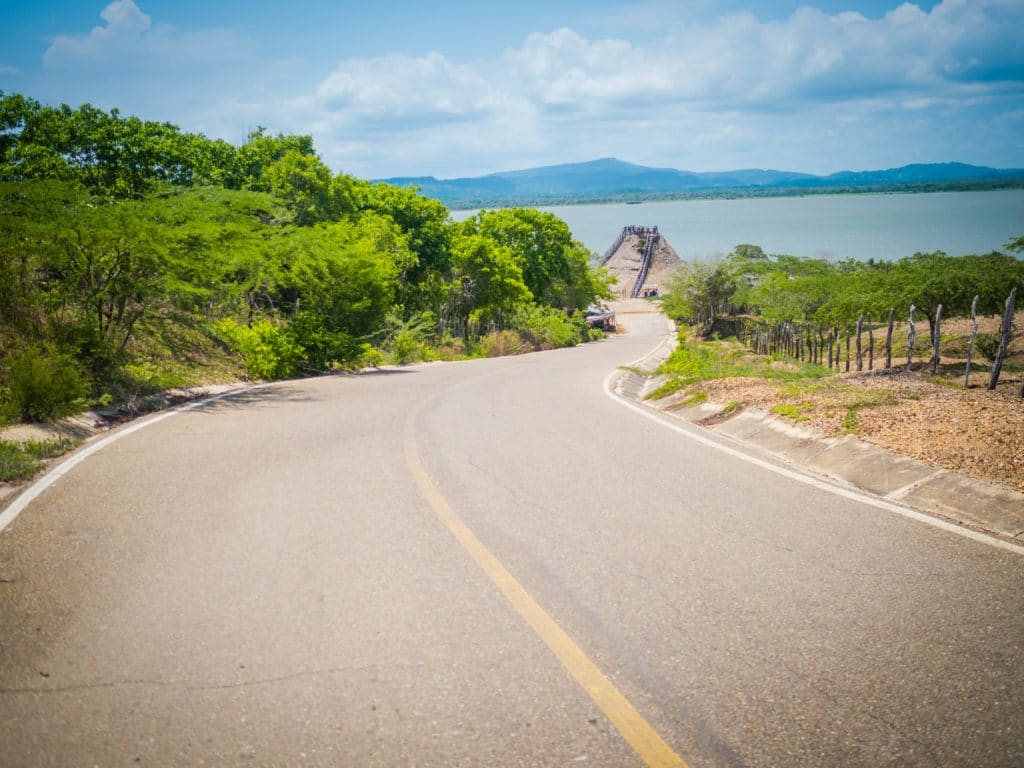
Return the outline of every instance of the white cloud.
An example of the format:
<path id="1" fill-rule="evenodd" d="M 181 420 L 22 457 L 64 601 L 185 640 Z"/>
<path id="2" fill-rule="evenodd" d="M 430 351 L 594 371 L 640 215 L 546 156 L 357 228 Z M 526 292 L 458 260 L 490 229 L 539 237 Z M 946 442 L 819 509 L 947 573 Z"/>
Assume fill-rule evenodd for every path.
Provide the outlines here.
<path id="1" fill-rule="evenodd" d="M 887 97 L 948 95 L 954 81 L 988 84 L 997 72 L 1023 68 L 1018 46 L 1007 32 L 1008 21 L 1024 21 L 1024 7 L 948 0 L 928 14 L 910 3 L 901 6 L 880 19 L 870 20 L 854 12 L 832 16 L 806 6 L 782 22 L 763 22 L 751 13 L 732 14 L 707 21 L 673 25 L 661 38 L 642 48 L 620 40 L 587 41 L 567 28 L 547 35 L 532 35 L 521 48 L 506 52 L 504 59 L 514 68 L 522 90 L 542 105 L 554 103 L 571 112 L 592 112 L 596 105 L 618 107 L 624 97 L 640 105 L 650 99 L 687 104 L 697 109 L 790 108 L 806 102 L 823 103 Z M 992 51 L 992 42 L 1003 37 L 1007 45 Z"/>
<path id="2" fill-rule="evenodd" d="M 624 40 L 614 39 L 588 41 L 569 28 L 562 28 L 551 33 L 530 35 L 522 48 L 505 50 L 501 67 L 511 75 L 510 87 L 520 91 L 539 106 L 550 108 L 557 112 L 565 112 L 568 106 L 573 113 L 594 112 L 607 105 L 619 106 L 625 102 L 646 99 L 671 92 L 673 85 L 663 68 L 658 66 L 658 58 Z"/>
<path id="3" fill-rule="evenodd" d="M 102 91 L 107 105 L 238 141 L 256 124 L 287 132 L 311 133 L 329 165 L 363 175 L 420 174 L 454 175 L 611 155 L 653 164 L 704 169 L 745 164 L 828 171 L 854 148 L 891 154 L 909 150 L 911 124 L 919 137 L 912 150 L 938 145 L 926 133 L 964 147 L 966 139 L 951 140 L 954 129 L 966 135 L 991 114 L 1019 111 L 1024 97 L 1024 61 L 1017 35 L 1024 26 L 1024 4 L 1016 0 L 947 0 L 927 12 L 909 2 L 874 20 L 853 12 L 831 15 L 806 6 L 785 19 L 763 21 L 752 13 L 698 16 L 692 3 L 648 3 L 644 12 L 661 21 L 624 22 L 613 37 L 588 37 L 568 27 L 528 34 L 520 43 L 479 61 L 456 61 L 442 50 L 419 56 L 387 52 L 373 58 L 345 58 L 330 72 L 311 76 L 298 64 L 258 57 L 255 44 L 225 30 L 183 31 L 154 21 L 132 0 L 115 0 L 102 11 L 103 24 L 85 34 L 56 36 L 44 58 L 45 70 L 64 90 L 94 101 Z"/>
<path id="4" fill-rule="evenodd" d="M 94 27 L 88 35 L 74 36 L 57 36 L 44 55 L 44 65 L 53 66 L 68 62 L 99 59 L 113 50 L 137 43 L 145 32 L 152 27 L 151 17 L 140 10 L 132 0 L 116 0 L 105 7 L 100 15 L 107 25 Z"/>
<path id="5" fill-rule="evenodd" d="M 534 164 L 616 154 L 641 161 L 704 169 L 730 162 L 758 164 L 758 152 L 787 160 L 797 169 L 834 170 L 821 165 L 855 143 L 881 150 L 885 133 L 910 141 L 900 120 L 922 132 L 953 116 L 962 124 L 968 113 L 1009 90 L 1024 93 L 1024 76 L 998 78 L 1024 66 L 1006 28 L 1024 28 L 1020 5 L 948 0 L 928 13 L 908 3 L 875 20 L 853 12 L 830 15 L 806 6 L 784 20 L 763 22 L 750 12 L 665 25 L 662 33 L 644 44 L 618 38 L 588 39 L 569 28 L 533 34 L 495 60 L 461 66 L 436 53 L 418 60 L 400 56 L 348 61 L 317 86 L 318 108 L 342 119 L 333 138 L 346 166 L 362 165 L 356 146 L 342 141 L 347 133 L 368 127 L 402 138 L 401 161 L 421 169 L 444 167 L 467 174 L 513 165 L 497 157 L 531 156 Z M 811 146 L 822 147 L 822 157 L 809 161 L 806 154 Z M 1006 38 L 1005 52 L 992 51 L 992 41 Z"/>
<path id="6" fill-rule="evenodd" d="M 150 28 L 151 24 L 151 17 L 141 12 L 132 0 L 113 0 L 101 13 L 101 18 L 108 23 L 109 29 L 118 30 L 130 30 L 140 33 Z M 94 35 L 101 30 L 97 29 L 92 30 Z"/>
<path id="7" fill-rule="evenodd" d="M 155 70 L 164 78 L 172 78 L 184 72 L 192 72 L 211 65 L 229 65 L 252 55 L 252 45 L 231 32 L 218 30 L 181 31 L 164 24 L 154 25 L 150 16 L 142 11 L 133 0 L 114 0 L 99 14 L 107 24 L 95 27 L 86 35 L 58 35 L 43 55 L 43 64 L 50 72 L 66 72 L 72 75 L 82 70 L 105 70 L 127 79 Z"/>
<path id="8" fill-rule="evenodd" d="M 437 52 L 418 58 L 395 54 L 379 58 L 346 61 L 316 86 L 312 105 L 329 113 L 338 121 L 349 126 L 360 124 L 379 130 L 382 123 L 394 123 L 398 128 L 412 124 L 421 127 L 441 122 L 460 122 L 486 115 L 495 105 L 494 95 L 488 83 L 470 68 L 452 64 Z"/>

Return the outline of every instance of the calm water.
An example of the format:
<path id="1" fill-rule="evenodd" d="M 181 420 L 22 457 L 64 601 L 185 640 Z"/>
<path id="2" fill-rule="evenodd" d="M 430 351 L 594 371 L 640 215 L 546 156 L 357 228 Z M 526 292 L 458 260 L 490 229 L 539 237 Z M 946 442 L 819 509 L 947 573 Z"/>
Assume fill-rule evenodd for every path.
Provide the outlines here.
<path id="1" fill-rule="evenodd" d="M 603 254 L 625 224 L 656 225 L 684 261 L 728 254 L 739 243 L 759 244 L 766 252 L 806 257 L 895 260 L 918 252 L 941 250 L 953 255 L 1004 250 L 1005 243 L 1024 234 L 1024 190 L 912 194 L 814 196 L 786 198 L 658 202 L 635 205 L 618 204 L 544 207 L 566 221 L 576 238 L 597 254 Z M 472 212 L 455 212 L 452 217 L 462 220 Z"/>

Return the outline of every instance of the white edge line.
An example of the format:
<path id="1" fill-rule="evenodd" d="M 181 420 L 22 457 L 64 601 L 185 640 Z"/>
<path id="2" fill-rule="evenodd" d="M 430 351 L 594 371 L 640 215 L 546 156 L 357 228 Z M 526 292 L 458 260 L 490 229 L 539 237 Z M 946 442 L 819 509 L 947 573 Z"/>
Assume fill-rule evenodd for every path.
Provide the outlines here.
<path id="1" fill-rule="evenodd" d="M 1020 555 L 1024 555 L 1024 546 L 1010 542 L 936 518 L 909 508 L 900 506 L 855 490 L 844 488 L 814 477 L 760 459 L 711 439 L 694 431 L 697 427 L 685 428 L 668 420 L 657 411 L 639 405 L 615 393 L 610 386 L 614 378 L 623 374 L 623 370 L 615 369 L 605 378 L 603 387 L 606 395 L 621 405 L 632 410 L 666 428 L 683 435 L 692 440 L 779 475 L 848 499 L 862 503 L 918 521 L 960 536 Z M 630 365 L 634 367 L 649 355 L 645 355 Z"/>
<path id="2" fill-rule="evenodd" d="M 47 473 L 19 495 L 0 515 L 0 534 L 7 528 L 28 505 L 53 485 L 64 475 L 92 455 L 120 439 L 166 419 L 212 402 L 268 386 L 266 383 L 227 392 L 176 406 L 157 415 L 145 418 L 137 423 L 122 429 L 77 452 Z"/>

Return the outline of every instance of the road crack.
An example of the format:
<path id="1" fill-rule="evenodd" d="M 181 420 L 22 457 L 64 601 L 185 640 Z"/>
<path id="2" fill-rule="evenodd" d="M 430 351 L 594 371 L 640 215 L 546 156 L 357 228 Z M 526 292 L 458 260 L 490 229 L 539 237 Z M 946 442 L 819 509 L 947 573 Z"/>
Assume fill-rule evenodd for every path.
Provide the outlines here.
<path id="1" fill-rule="evenodd" d="M 136 686 L 172 689 L 195 692 L 237 689 L 277 684 L 299 679 L 313 677 L 325 677 L 338 674 L 357 672 L 366 672 L 378 669 L 378 664 L 361 666 L 334 667 L 305 670 L 283 675 L 224 683 L 197 684 L 180 681 L 140 678 L 129 678 L 118 680 L 97 681 L 63 686 L 0 688 L 0 695 L 43 694 L 47 695 Z M 38 671 L 41 676 L 48 678 L 50 673 Z"/>

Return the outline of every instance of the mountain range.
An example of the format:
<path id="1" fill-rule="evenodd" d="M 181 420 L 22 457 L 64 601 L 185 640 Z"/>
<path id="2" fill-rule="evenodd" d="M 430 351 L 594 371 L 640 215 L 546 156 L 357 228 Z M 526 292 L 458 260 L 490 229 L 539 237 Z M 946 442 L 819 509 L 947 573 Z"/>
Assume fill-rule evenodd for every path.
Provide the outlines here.
<path id="1" fill-rule="evenodd" d="M 886 170 L 866 171 L 844 171 L 824 176 L 785 171 L 752 169 L 720 172 L 695 172 L 637 165 L 610 157 L 587 162 L 555 165 L 462 178 L 440 179 L 433 177 L 398 177 L 380 180 L 398 186 L 417 186 L 423 195 L 440 200 L 452 209 L 510 205 L 569 204 L 576 202 L 633 201 L 695 197 L 721 197 L 871 191 L 919 191 L 949 189 L 1024 187 L 1024 169 L 1001 169 L 957 163 L 915 164 Z"/>

